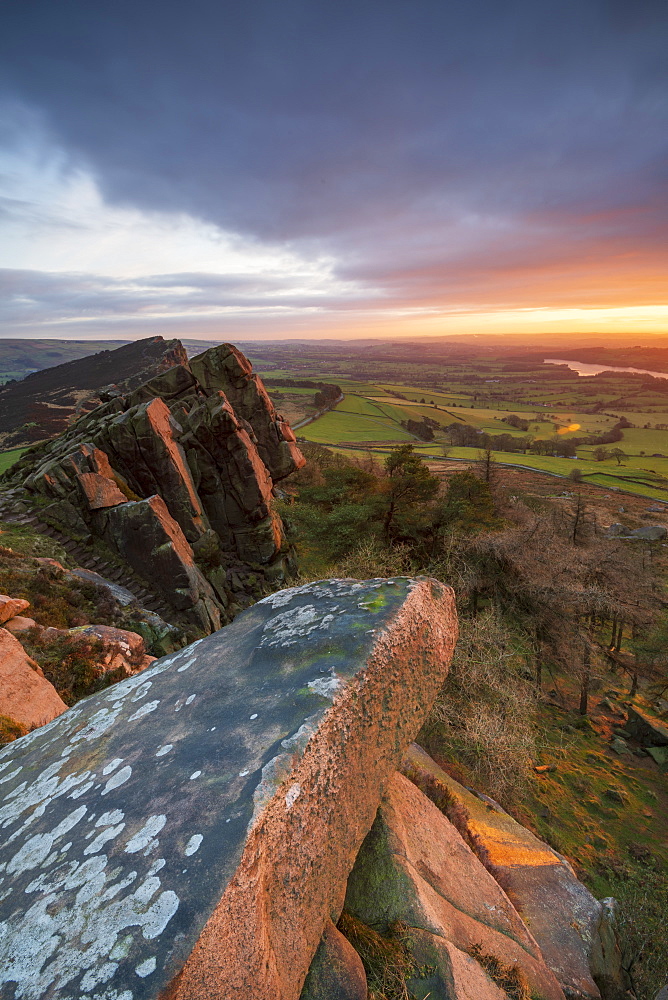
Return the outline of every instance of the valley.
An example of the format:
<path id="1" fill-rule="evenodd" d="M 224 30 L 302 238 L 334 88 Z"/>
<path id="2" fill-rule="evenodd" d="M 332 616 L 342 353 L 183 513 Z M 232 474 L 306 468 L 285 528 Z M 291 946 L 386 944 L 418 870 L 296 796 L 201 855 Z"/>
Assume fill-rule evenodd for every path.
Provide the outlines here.
<path id="1" fill-rule="evenodd" d="M 478 877 L 506 882 L 485 851 L 495 822 L 513 831 L 515 852 L 542 850 L 550 860 L 535 891 L 511 864 L 523 902 L 512 899 L 526 924 L 546 892 L 566 910 L 541 930 L 545 958 L 559 951 L 564 933 L 574 949 L 555 986 L 544 983 L 535 996 L 570 997 L 576 988 L 590 1000 L 651 1000 L 668 973 L 664 916 L 668 901 L 666 636 L 668 632 L 668 381 L 614 371 L 587 378 L 518 351 L 452 346 L 323 344 L 246 345 L 254 366 L 235 348 L 216 346 L 200 354 L 177 341 L 151 341 L 118 350 L 139 360 L 122 384 L 99 386 L 98 373 L 122 372 L 108 353 L 39 373 L 9 387 L 11 398 L 38 399 L 40 385 L 89 394 L 82 413 L 62 411 L 45 439 L 0 454 L 0 587 L 6 620 L 0 632 L 0 741 L 9 755 L 17 737 L 42 745 L 40 724 L 52 718 L 65 732 L 75 711 L 91 711 L 183 658 L 188 670 L 191 652 L 233 645 L 221 673 L 217 656 L 202 661 L 212 673 L 206 687 L 226 704 L 226 678 L 239 650 L 234 639 L 263 615 L 278 637 L 252 639 L 265 658 L 259 700 L 279 657 L 287 656 L 276 684 L 296 740 L 309 699 L 327 699 L 349 661 L 343 650 L 375 635 L 374 616 L 386 614 L 385 596 L 373 591 L 407 578 L 453 586 L 452 610 L 420 610 L 433 633 L 426 644 L 415 634 L 415 661 L 445 670 L 433 644 L 453 645 L 455 605 L 460 635 L 447 679 L 423 676 L 411 733 L 421 745 L 393 764 L 438 807 L 429 830 L 450 820 L 484 866 Z M 379 937 L 383 948 L 405 949 L 396 988 L 386 990 L 387 970 L 368 949 L 372 874 L 365 874 L 362 904 L 346 903 L 337 930 L 360 951 L 373 1000 L 426 997 L 442 960 L 415 963 L 391 927 Z M 291 685 L 293 664 L 316 671 L 310 651 L 312 608 L 327 588 L 346 590 L 346 611 L 329 604 L 318 631 L 336 620 L 336 642 L 317 632 L 323 664 L 306 684 Z M 580 954 L 589 933 L 546 873 L 556 863 L 555 876 L 588 900 L 588 920 L 604 920 L 608 952 L 602 966 Z M 253 798 L 272 795 L 273 729 L 269 725 Z M 402 701 L 414 680 L 412 668 L 392 673 L 398 630 L 384 681 Z M 506 997 L 530 997 L 507 989 L 520 964 L 490 975 Z M 179 678 L 160 681 L 179 712 L 196 694 L 181 698 Z M 140 707 L 114 736 L 120 756 Z M 384 728 L 388 701 L 376 691 L 372 706 Z M 466 944 L 467 960 L 488 971 L 487 957 Z M 235 734 L 244 726 L 245 693 L 230 723 Z M 384 819 L 385 800 L 376 797 L 367 822 Z M 216 742 L 208 715 L 197 740 Z M 370 595 L 357 604 L 355 580 L 366 580 Z M 314 824 L 324 815 L 315 784 Z M 392 796 L 408 794 L 395 773 Z M 225 750 L 238 768 L 236 743 Z M 210 762 L 186 774 L 193 781 Z M 429 832 L 415 849 L 428 849 Z"/>

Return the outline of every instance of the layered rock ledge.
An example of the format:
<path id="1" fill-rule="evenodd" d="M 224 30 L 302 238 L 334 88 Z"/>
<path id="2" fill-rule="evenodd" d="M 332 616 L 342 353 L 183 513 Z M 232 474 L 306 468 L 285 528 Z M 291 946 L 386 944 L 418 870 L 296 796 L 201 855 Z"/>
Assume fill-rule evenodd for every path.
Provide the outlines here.
<path id="1" fill-rule="evenodd" d="M 43 728 L 0 751 L 0 995 L 17 1000 L 130 1000 L 252 997 L 256 1000 L 296 1000 L 322 935 L 340 913 L 350 870 L 404 749 L 418 731 L 445 676 L 456 637 L 453 591 L 432 580 L 326 581 L 276 593 L 248 609 L 224 629 L 152 665 L 142 673 L 80 703 Z"/>

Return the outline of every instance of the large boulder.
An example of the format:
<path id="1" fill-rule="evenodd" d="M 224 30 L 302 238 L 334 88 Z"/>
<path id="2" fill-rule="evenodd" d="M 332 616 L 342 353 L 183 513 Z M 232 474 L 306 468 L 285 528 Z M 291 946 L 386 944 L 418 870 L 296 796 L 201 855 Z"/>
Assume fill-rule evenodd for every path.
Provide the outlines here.
<path id="1" fill-rule="evenodd" d="M 534 1000 L 564 1000 L 562 991 L 552 971 L 546 965 L 538 945 L 507 896 L 446 817 L 412 782 L 397 772 L 390 781 L 371 830 L 360 851 L 348 882 L 345 909 L 380 933 L 387 933 L 397 922 L 405 926 L 407 940 L 418 965 L 436 968 L 436 978 L 428 984 L 433 1000 L 449 1000 L 448 982 L 460 975 L 460 963 L 452 961 L 453 953 L 479 958 L 481 980 L 485 957 L 516 972 L 516 976 L 525 981 Z"/>
<path id="2" fill-rule="evenodd" d="M 615 928 L 614 906 L 610 900 L 597 901 L 578 879 L 566 859 L 516 821 L 495 803 L 471 792 L 454 780 L 417 745 L 410 745 L 404 757 L 401 770 L 449 816 L 488 870 L 504 889 L 539 945 L 543 955 L 568 997 L 611 1000 L 624 996 L 627 986 L 622 968 L 622 955 Z"/>
<path id="3" fill-rule="evenodd" d="M 659 747 L 668 746 L 668 727 L 658 719 L 653 717 L 637 705 L 629 708 L 627 721 L 624 725 L 624 729 L 640 744 L 647 747 Z"/>
<path id="4" fill-rule="evenodd" d="M 662 525 L 648 525 L 635 529 L 630 532 L 630 537 L 640 540 L 657 541 L 665 539 L 668 535 L 668 528 Z"/>
<path id="5" fill-rule="evenodd" d="M 176 620 L 208 631 L 285 579 L 291 568 L 291 555 L 273 500 L 274 483 L 305 464 L 290 428 L 276 411 L 249 362 L 232 345 L 222 345 L 173 367 L 130 392 L 107 393 L 107 400 L 53 440 L 35 448 L 12 468 L 8 476 L 24 489 L 38 516 L 71 538 L 106 549 L 107 561 L 129 562 L 136 574 L 172 608 Z M 165 557 L 155 559 L 151 553 L 160 546 L 155 532 L 166 534 L 154 516 L 156 496 L 179 529 L 179 541 L 167 562 L 177 565 L 174 577 L 165 572 Z M 190 567 L 185 572 L 190 581 L 184 584 L 184 566 L 197 562 L 197 582 Z M 136 549 L 139 522 L 148 539 Z"/>
<path id="6" fill-rule="evenodd" d="M 47 680 L 36 662 L 29 657 L 20 642 L 4 628 L 0 628 L 0 716 L 4 716 L 29 729 L 40 727 L 56 718 L 66 711 L 67 707 L 51 683 Z"/>
<path id="7" fill-rule="evenodd" d="M 7 595 L 0 595 L 0 625 L 19 615 L 30 607 L 30 602 L 24 599 L 18 598 L 13 598 Z"/>
<path id="8" fill-rule="evenodd" d="M 446 673 L 456 635 L 453 593 L 434 580 L 327 581 L 277 593 L 248 609 L 224 629 L 152 665 L 149 669 L 77 704 L 56 721 L 0 750 L 1 786 L 0 994 L 31 1000 L 70 1000 L 75 997 L 132 1000 L 252 997 L 256 1000 L 297 1000 L 326 925 L 341 911 L 347 877 L 375 815 L 383 788 L 424 719 Z"/>

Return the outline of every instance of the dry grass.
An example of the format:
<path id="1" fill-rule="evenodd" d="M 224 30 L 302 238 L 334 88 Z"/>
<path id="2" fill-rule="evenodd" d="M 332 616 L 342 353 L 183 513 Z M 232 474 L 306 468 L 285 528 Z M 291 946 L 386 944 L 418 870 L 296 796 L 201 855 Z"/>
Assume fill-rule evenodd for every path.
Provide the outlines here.
<path id="1" fill-rule="evenodd" d="M 407 980 L 418 972 L 414 961 L 402 939 L 406 929 L 401 925 L 395 925 L 392 929 L 392 937 L 384 937 L 344 910 L 338 924 L 338 928 L 350 942 L 362 959 L 367 978 L 369 1000 L 413 1000 L 407 988 Z"/>
<path id="2" fill-rule="evenodd" d="M 527 981 L 521 969 L 515 965 L 507 965 L 503 963 L 495 956 L 483 952 L 481 946 L 475 945 L 469 950 L 469 954 L 474 958 L 490 977 L 506 994 L 509 1000 L 531 1000 L 531 995 Z"/>
<path id="3" fill-rule="evenodd" d="M 462 620 L 459 641 L 449 674 L 420 737 L 420 743 L 436 756 L 460 762 L 468 768 L 475 783 L 503 802 L 508 802 L 525 788 L 531 774 L 536 755 L 536 692 L 531 679 L 526 674 L 526 666 L 521 650 L 522 637 L 511 632 L 494 610 L 487 610 L 475 618 Z"/>

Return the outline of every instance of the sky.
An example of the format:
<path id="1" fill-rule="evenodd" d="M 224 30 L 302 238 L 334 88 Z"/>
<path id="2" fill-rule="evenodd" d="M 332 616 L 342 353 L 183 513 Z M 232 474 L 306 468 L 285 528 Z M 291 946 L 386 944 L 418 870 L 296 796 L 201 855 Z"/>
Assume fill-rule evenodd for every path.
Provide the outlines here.
<path id="1" fill-rule="evenodd" d="M 160 335 L 220 339 L 521 334 L 545 341 L 591 333 L 646 339 L 668 331 L 668 157 L 668 4 L 659 0 L 163 0 L 21 0 L 0 12 L 0 336 L 109 339 Z"/>

